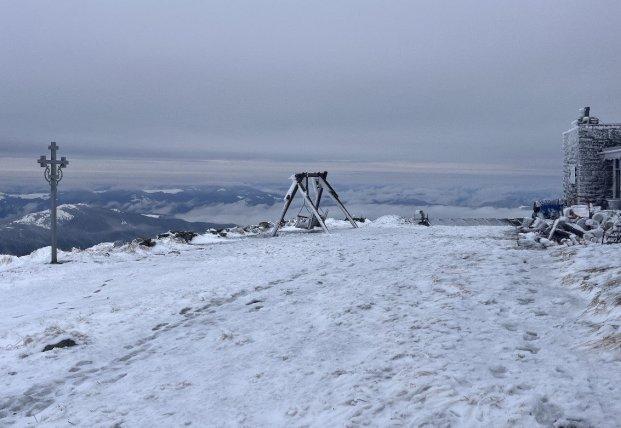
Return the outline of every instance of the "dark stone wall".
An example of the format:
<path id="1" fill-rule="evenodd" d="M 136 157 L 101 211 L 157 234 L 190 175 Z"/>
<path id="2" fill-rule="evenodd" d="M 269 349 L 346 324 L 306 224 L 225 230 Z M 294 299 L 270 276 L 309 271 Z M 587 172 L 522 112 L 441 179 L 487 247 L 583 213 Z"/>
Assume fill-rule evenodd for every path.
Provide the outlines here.
<path id="1" fill-rule="evenodd" d="M 563 183 L 564 197 L 566 201 L 570 201 L 572 203 L 577 200 L 577 194 L 576 185 L 570 182 L 571 169 L 575 167 L 577 168 L 577 151 L 579 140 L 578 127 L 575 127 L 562 134 L 563 140 L 563 150 L 564 154 L 563 171 Z"/>
<path id="2" fill-rule="evenodd" d="M 600 124 L 596 125 L 580 124 L 563 134 L 564 159 L 563 186 L 566 200 L 571 203 L 598 202 L 602 199 L 611 197 L 612 171 L 612 165 L 610 161 L 605 161 L 601 153 L 603 149 L 615 146 L 621 146 L 621 124 Z M 576 185 L 570 184 L 570 168 L 574 163 L 576 167 Z"/>

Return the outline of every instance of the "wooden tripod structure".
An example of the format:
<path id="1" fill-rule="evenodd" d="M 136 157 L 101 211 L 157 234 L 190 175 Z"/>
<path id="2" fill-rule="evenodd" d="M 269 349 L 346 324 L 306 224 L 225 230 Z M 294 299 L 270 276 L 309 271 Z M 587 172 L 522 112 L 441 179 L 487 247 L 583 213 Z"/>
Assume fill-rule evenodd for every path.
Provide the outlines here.
<path id="1" fill-rule="evenodd" d="M 327 181 L 327 171 L 322 172 L 304 172 L 295 174 L 291 177 L 292 183 L 285 197 L 285 201 L 283 209 L 280 216 L 273 229 L 272 236 L 276 236 L 279 229 L 282 225 L 285 216 L 297 192 L 301 193 L 312 214 L 307 227 L 311 230 L 316 221 L 326 233 L 329 233 L 328 229 L 323 218 L 319 212 L 319 207 L 324 189 L 328 192 L 337 205 L 354 228 L 358 228 L 358 226 L 339 198 L 337 193 Z M 315 201 L 311 201 L 309 189 L 311 183 L 315 189 Z"/>

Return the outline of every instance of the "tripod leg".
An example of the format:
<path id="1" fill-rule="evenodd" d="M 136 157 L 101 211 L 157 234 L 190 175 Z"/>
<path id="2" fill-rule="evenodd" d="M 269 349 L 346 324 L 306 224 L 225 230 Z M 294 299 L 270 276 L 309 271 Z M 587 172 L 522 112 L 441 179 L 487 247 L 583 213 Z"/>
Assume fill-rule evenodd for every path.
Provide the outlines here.
<path id="1" fill-rule="evenodd" d="M 285 201 L 283 209 L 279 218 L 275 225 L 273 230 L 271 234 L 272 237 L 276 236 L 277 233 L 287 212 L 298 189 L 298 184 L 295 180 L 291 186 L 285 197 Z"/>
<path id="2" fill-rule="evenodd" d="M 321 176 L 319 179 L 323 185 L 327 188 L 329 193 L 348 220 L 354 228 L 358 228 L 358 226 L 350 214 L 340 200 L 336 192 L 326 180 Z"/>
<path id="3" fill-rule="evenodd" d="M 300 191 L 310 208 L 312 212 L 318 220 L 320 225 L 325 232 L 329 233 L 328 229 L 326 225 L 313 202 L 311 200 L 307 193 L 307 189 L 305 189 L 303 184 L 299 182 L 299 185 Z"/>
<path id="4" fill-rule="evenodd" d="M 315 178 L 313 181 L 316 193 L 315 202 L 316 209 L 319 210 L 321 200 L 323 192 L 323 188 L 320 182 L 319 183 L 319 179 Z M 313 215 L 313 221 L 311 222 L 311 226 L 315 224 L 314 216 Z"/>

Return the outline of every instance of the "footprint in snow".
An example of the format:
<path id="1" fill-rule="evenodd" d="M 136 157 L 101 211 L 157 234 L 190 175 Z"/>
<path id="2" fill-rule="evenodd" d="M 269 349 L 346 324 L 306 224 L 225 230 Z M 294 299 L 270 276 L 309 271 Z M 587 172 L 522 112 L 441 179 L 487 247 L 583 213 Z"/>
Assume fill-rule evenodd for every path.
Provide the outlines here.
<path id="1" fill-rule="evenodd" d="M 497 366 L 493 366 L 489 368 L 490 371 L 494 377 L 499 378 L 504 378 L 507 372 L 507 368 L 503 366 L 499 365 Z"/>
<path id="2" fill-rule="evenodd" d="M 522 351 L 526 351 L 531 353 L 532 354 L 536 354 L 538 353 L 540 348 L 539 348 L 536 346 L 529 344 L 524 344 L 522 345 L 517 347 L 516 350 Z"/>
<path id="3" fill-rule="evenodd" d="M 152 331 L 156 331 L 168 325 L 168 323 L 161 323 L 152 328 Z"/>
<path id="4" fill-rule="evenodd" d="M 503 323 L 502 325 L 506 330 L 511 331 L 516 331 L 517 329 L 517 325 L 513 323 L 511 323 L 505 322 L 507 323 Z"/>
<path id="5" fill-rule="evenodd" d="M 522 383 L 523 384 L 511 385 L 507 390 L 507 394 L 509 395 L 513 395 L 520 394 L 533 388 L 531 385 Z"/>

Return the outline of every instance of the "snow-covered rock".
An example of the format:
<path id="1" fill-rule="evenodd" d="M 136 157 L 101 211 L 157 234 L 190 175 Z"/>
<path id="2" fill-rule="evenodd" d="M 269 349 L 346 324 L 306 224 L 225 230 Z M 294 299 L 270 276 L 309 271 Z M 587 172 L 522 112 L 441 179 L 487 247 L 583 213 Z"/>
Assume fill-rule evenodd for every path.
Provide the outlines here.
<path id="1" fill-rule="evenodd" d="M 28 214 L 21 218 L 13 222 L 20 224 L 34 225 L 43 228 L 50 229 L 50 214 L 49 210 Z M 61 224 L 74 218 L 74 211 L 76 211 L 80 205 L 85 206 L 85 204 L 64 204 L 57 207 L 57 220 Z"/>
<path id="2" fill-rule="evenodd" d="M 378 218 L 372 222 L 371 222 L 373 226 L 380 227 L 396 227 L 404 224 L 404 219 L 398 216 L 394 215 L 386 215 Z"/>

